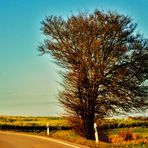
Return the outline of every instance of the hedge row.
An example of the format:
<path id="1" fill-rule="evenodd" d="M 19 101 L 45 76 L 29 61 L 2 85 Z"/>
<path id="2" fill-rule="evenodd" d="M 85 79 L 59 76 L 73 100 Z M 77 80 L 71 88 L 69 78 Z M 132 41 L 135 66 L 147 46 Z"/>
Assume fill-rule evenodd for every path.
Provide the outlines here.
<path id="1" fill-rule="evenodd" d="M 1 130 L 14 130 L 29 131 L 44 131 L 48 128 L 45 126 L 36 126 L 38 125 L 34 126 L 25 126 L 13 125 L 7 124 L 4 124 L 0 125 Z M 67 130 L 71 129 L 71 127 L 65 126 L 49 126 L 49 130 Z"/>
<path id="2" fill-rule="evenodd" d="M 148 127 L 148 121 L 134 120 L 127 119 L 125 120 L 121 119 L 123 120 L 120 119 L 120 120 L 111 119 L 113 120 L 109 120 L 105 119 L 107 120 L 97 121 L 98 128 L 107 129 L 119 128 L 130 127 L 139 127 L 143 126 L 144 127 Z"/>

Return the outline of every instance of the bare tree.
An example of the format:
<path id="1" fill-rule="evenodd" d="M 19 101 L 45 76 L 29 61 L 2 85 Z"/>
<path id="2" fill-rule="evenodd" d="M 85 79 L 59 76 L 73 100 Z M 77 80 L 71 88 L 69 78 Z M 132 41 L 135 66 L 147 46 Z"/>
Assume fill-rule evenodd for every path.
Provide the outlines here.
<path id="1" fill-rule="evenodd" d="M 98 10 L 96 10 L 93 14 L 85 13 L 79 13 L 77 16 L 73 15 L 66 19 L 61 18 L 63 17 L 51 16 L 46 17 L 42 23 L 42 27 L 41 29 L 46 38 L 43 44 L 39 48 L 40 52 L 45 53 L 49 53 L 55 59 L 56 63 L 62 67 L 65 71 L 63 75 L 64 78 L 63 85 L 65 89 L 60 95 L 59 101 L 64 105 L 67 112 L 71 115 L 75 115 L 81 118 L 84 130 L 84 134 L 87 139 L 94 139 L 93 126 L 95 119 L 107 117 L 113 114 L 128 112 L 139 111 L 146 109 L 148 106 L 146 99 L 146 91 L 143 91 L 141 86 L 148 77 L 148 40 L 143 38 L 141 34 L 135 34 L 136 24 L 132 23 L 130 17 L 111 12 L 104 13 Z"/>

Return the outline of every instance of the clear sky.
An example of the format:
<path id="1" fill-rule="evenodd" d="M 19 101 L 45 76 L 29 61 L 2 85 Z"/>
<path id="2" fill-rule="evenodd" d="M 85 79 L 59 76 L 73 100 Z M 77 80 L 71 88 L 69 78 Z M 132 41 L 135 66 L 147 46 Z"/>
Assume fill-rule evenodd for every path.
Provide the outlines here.
<path id="1" fill-rule="evenodd" d="M 52 62 L 51 56 L 38 56 L 37 46 L 43 41 L 43 36 L 40 30 L 41 25 L 41 21 L 48 15 L 60 15 L 65 18 L 72 13 L 78 13 L 78 11 L 88 11 L 92 12 L 97 8 L 102 10 L 112 10 L 132 17 L 134 22 L 138 23 L 138 31 L 144 34 L 144 36 L 148 38 L 148 0 L 80 0 L 0 0 L 0 115 L 59 115 L 63 112 L 59 105 L 57 100 L 58 90 L 60 88 L 57 82 L 60 78 L 57 73 L 58 69 Z"/>

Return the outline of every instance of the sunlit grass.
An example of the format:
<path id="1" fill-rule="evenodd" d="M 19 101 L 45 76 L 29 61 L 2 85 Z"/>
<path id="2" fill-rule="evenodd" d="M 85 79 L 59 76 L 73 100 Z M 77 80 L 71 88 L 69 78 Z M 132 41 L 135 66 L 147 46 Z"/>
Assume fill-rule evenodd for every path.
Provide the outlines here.
<path id="1" fill-rule="evenodd" d="M 30 117 L 14 116 L 0 116 L 0 125 L 6 124 L 8 125 L 23 126 L 46 126 L 48 122 L 49 126 L 69 126 L 67 122 L 64 118 L 60 117 Z"/>
<path id="2" fill-rule="evenodd" d="M 131 130 L 131 131 L 139 135 L 140 136 L 144 137 L 148 137 L 148 128 L 146 127 L 133 127 L 129 129 Z M 110 129 L 109 132 L 110 135 L 116 135 L 120 132 L 125 130 L 128 128 L 118 128 L 114 129 Z"/>

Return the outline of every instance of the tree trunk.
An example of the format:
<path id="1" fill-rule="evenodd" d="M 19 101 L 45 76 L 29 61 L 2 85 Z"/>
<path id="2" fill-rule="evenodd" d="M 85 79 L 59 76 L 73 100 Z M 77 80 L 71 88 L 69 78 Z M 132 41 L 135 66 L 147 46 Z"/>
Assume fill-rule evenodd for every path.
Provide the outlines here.
<path id="1" fill-rule="evenodd" d="M 94 132 L 94 114 L 95 113 L 91 114 L 83 119 L 84 135 L 85 134 L 86 139 L 93 140 L 95 139 Z"/>

